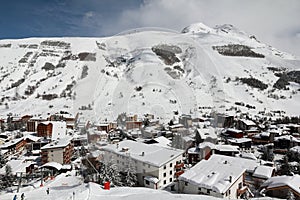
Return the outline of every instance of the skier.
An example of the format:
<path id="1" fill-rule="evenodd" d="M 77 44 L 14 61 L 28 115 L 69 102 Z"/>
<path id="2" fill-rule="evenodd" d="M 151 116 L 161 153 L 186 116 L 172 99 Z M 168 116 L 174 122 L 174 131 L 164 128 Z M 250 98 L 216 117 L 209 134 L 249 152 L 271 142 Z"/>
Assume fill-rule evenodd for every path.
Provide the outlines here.
<path id="1" fill-rule="evenodd" d="M 24 200 L 25 198 L 25 196 L 23 192 L 21 195 L 21 200 Z"/>
<path id="2" fill-rule="evenodd" d="M 17 195 L 15 195 L 13 199 L 13 200 L 17 200 Z"/>
<path id="3" fill-rule="evenodd" d="M 47 191 L 47 195 L 49 195 L 49 188 L 47 188 L 46 193 Z"/>

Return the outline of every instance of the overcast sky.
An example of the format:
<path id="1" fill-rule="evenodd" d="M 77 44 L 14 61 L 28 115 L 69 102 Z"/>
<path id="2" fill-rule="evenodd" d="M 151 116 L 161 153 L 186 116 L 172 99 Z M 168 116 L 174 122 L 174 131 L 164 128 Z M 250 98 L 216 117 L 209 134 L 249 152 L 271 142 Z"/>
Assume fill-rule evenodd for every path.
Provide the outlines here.
<path id="1" fill-rule="evenodd" d="M 111 35 L 134 28 L 145 27 L 160 27 L 172 29 L 180 31 L 185 27 L 192 23 L 201 22 L 211 27 L 225 23 L 232 24 L 238 28 L 256 36 L 260 40 L 281 50 L 300 56 L 300 0 L 150 0 L 38 0 L 2 0 L 0 8 L 0 38 L 11 38 L 64 36 L 104 36 Z"/>

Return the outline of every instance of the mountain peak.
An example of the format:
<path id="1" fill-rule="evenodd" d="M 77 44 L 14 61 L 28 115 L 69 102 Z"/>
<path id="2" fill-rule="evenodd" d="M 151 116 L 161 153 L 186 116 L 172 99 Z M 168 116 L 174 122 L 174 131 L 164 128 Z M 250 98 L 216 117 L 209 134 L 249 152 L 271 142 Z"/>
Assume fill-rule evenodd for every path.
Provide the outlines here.
<path id="1" fill-rule="evenodd" d="M 181 32 L 184 33 L 210 33 L 213 29 L 204 24 L 200 22 L 201 23 L 195 23 L 188 26 L 184 28 Z"/>

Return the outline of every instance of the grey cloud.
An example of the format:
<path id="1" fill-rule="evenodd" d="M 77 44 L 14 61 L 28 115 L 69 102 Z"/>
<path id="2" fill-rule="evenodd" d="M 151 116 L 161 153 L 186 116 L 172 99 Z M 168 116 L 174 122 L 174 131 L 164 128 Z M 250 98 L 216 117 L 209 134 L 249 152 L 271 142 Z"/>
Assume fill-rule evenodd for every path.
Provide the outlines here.
<path id="1" fill-rule="evenodd" d="M 174 29 L 178 31 L 192 23 L 198 22 L 202 22 L 212 27 L 219 24 L 229 23 L 234 25 L 240 29 L 246 31 L 247 33 L 256 35 L 260 40 L 281 50 L 300 55 L 300 44 L 299 35 L 296 35 L 294 31 L 300 29 L 300 1 L 294 0 L 253 0 L 249 1 L 233 0 L 219 1 L 221 0 L 211 0 L 207 1 L 203 0 L 153 0 L 149 1 L 147 0 L 137 8 L 124 10 L 120 15 L 113 23 L 105 24 L 106 30 L 104 30 L 104 34 L 116 33 L 127 29 L 141 27 L 153 26 Z"/>

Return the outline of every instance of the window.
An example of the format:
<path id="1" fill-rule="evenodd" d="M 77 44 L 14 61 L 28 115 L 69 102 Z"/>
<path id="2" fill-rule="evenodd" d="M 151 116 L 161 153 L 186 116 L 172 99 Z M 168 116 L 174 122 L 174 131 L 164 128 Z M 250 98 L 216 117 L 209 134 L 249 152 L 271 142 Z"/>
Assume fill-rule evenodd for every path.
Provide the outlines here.
<path id="1" fill-rule="evenodd" d="M 145 181 L 146 185 L 149 185 L 151 183 L 147 180 Z"/>
<path id="2" fill-rule="evenodd" d="M 150 165 L 148 163 L 148 168 L 150 168 Z"/>
<path id="3" fill-rule="evenodd" d="M 163 177 L 166 177 L 166 173 L 165 174 L 164 172 Z"/>
<path id="4" fill-rule="evenodd" d="M 147 170 L 143 169 L 143 173 L 146 173 L 146 171 Z"/>
<path id="5" fill-rule="evenodd" d="M 117 163 L 119 163 L 119 160 L 117 160 Z"/>
<path id="6" fill-rule="evenodd" d="M 145 166 L 145 163 L 143 163 L 143 166 Z"/>
<path id="7" fill-rule="evenodd" d="M 165 179 L 163 183 L 166 184 L 166 180 Z"/>
<path id="8" fill-rule="evenodd" d="M 172 163 L 170 163 L 170 167 L 172 167 Z"/>
<path id="9" fill-rule="evenodd" d="M 185 182 L 185 186 L 188 186 L 188 182 Z"/>
<path id="10" fill-rule="evenodd" d="M 170 174 L 171 176 L 173 171 L 171 169 Z"/>
<path id="11" fill-rule="evenodd" d="M 172 178 L 168 179 L 171 181 L 169 182 L 172 182 Z"/>
<path id="12" fill-rule="evenodd" d="M 163 169 L 166 169 L 166 165 L 165 164 Z"/>
<path id="13" fill-rule="evenodd" d="M 201 191 L 201 188 L 199 186 L 198 190 Z"/>
<path id="14" fill-rule="evenodd" d="M 211 189 L 207 189 L 207 194 L 210 194 Z"/>
<path id="15" fill-rule="evenodd" d="M 239 182 L 238 188 L 241 189 L 243 185 L 242 181 L 240 184 Z"/>

